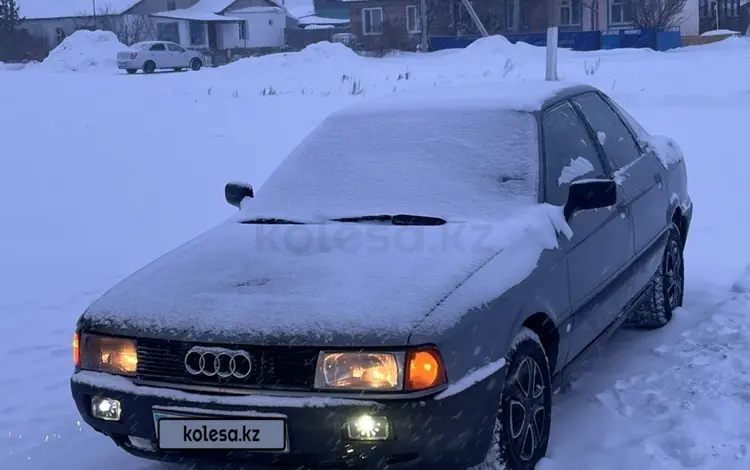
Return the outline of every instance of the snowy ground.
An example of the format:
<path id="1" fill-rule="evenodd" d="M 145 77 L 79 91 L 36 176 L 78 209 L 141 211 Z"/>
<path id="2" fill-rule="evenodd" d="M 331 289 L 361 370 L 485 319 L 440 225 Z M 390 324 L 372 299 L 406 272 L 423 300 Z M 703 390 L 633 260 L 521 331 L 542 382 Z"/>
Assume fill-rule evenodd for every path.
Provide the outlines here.
<path id="1" fill-rule="evenodd" d="M 364 60 L 337 47 L 317 47 L 299 54 L 253 59 L 202 72 L 125 76 L 103 66 L 84 72 L 51 72 L 43 67 L 0 72 L 0 126 L 3 146 L 0 155 L 0 281 L 0 371 L 0 469 L 48 470 L 73 465 L 82 470 L 166 469 L 162 465 L 134 459 L 80 423 L 67 387 L 71 369 L 71 337 L 76 317 L 105 289 L 156 256 L 230 216 L 234 210 L 223 201 L 223 183 L 240 178 L 259 186 L 282 158 L 330 111 L 374 95 L 446 83 L 515 80 L 543 75 L 543 50 L 491 41 L 466 50 Z M 566 79 L 591 83 L 611 93 L 652 131 L 676 137 L 686 154 L 696 212 L 687 249 L 687 288 L 685 306 L 667 328 L 656 332 L 621 331 L 571 388 L 556 397 L 550 457 L 541 466 L 544 470 L 741 469 L 750 468 L 750 274 L 742 274 L 750 261 L 750 251 L 741 204 L 748 196 L 748 110 L 750 106 L 750 41 L 735 39 L 666 53 L 640 51 L 562 52 L 561 70 Z"/>

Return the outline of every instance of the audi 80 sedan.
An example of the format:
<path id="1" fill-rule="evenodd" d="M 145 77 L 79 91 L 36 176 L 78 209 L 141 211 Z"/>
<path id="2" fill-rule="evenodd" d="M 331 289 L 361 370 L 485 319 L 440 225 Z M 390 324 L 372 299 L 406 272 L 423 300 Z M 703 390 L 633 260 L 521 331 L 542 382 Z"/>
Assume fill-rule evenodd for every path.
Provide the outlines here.
<path id="1" fill-rule="evenodd" d="M 531 470 L 546 453 L 550 435 L 551 393 L 575 364 L 625 321 L 647 329 L 666 325 L 683 301 L 683 254 L 692 215 L 685 164 L 678 144 L 669 138 L 651 135 L 607 95 L 589 86 L 534 81 L 480 85 L 470 88 L 438 87 L 367 100 L 330 115 L 284 160 L 256 194 L 250 184 L 227 183 L 224 198 L 239 210 L 228 220 L 156 260 L 112 288 L 85 310 L 75 330 L 72 394 L 84 422 L 128 452 L 149 459 L 307 468 L 457 469 L 498 462 L 513 470 Z"/>

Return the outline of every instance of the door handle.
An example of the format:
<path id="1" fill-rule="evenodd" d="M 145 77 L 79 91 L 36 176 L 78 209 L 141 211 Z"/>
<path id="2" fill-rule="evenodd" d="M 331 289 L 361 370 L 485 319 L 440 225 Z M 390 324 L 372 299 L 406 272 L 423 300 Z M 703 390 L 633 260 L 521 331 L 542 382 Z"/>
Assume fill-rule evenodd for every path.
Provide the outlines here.
<path id="1" fill-rule="evenodd" d="M 660 173 L 656 173 L 655 175 L 654 173 L 654 180 L 657 184 L 661 185 L 663 180 L 662 181 L 662 177 Z"/>
<path id="2" fill-rule="evenodd" d="M 627 202 L 623 202 L 625 201 L 618 203 L 616 207 L 619 213 L 624 214 L 627 212 L 628 205 Z"/>

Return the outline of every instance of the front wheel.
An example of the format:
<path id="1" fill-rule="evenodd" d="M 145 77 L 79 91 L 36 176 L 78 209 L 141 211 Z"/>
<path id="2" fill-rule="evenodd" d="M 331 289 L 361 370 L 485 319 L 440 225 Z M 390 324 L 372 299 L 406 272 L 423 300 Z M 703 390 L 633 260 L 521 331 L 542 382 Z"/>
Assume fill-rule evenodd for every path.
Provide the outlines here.
<path id="1" fill-rule="evenodd" d="M 533 470 L 537 464 L 546 454 L 549 440 L 551 420 L 551 374 L 547 356 L 540 339 L 534 332 L 524 327 L 516 336 L 506 357 L 507 371 L 499 410 L 495 423 L 492 445 L 485 461 L 484 468 L 503 468 L 509 470 Z"/>
<path id="2" fill-rule="evenodd" d="M 189 65 L 190 69 L 193 71 L 198 71 L 202 67 L 202 63 L 200 59 L 196 58 L 192 59 Z"/>

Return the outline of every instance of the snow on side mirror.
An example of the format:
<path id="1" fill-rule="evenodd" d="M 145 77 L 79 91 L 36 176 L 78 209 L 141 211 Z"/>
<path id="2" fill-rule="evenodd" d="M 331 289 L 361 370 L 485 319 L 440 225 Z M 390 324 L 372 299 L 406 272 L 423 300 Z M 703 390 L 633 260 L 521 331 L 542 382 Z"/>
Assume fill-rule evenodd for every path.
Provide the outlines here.
<path id="1" fill-rule="evenodd" d="M 572 182 L 569 188 L 568 200 L 565 206 L 564 211 L 565 219 L 569 220 L 574 213 L 581 210 L 588 210 L 607 207 L 615 205 L 617 201 L 617 186 L 615 180 L 603 179 L 589 179 Z"/>
<path id="2" fill-rule="evenodd" d="M 235 182 L 230 182 L 225 185 L 225 200 L 231 205 L 240 208 L 242 200 L 246 197 L 253 198 L 254 196 L 254 192 L 252 187 L 249 183 Z"/>

